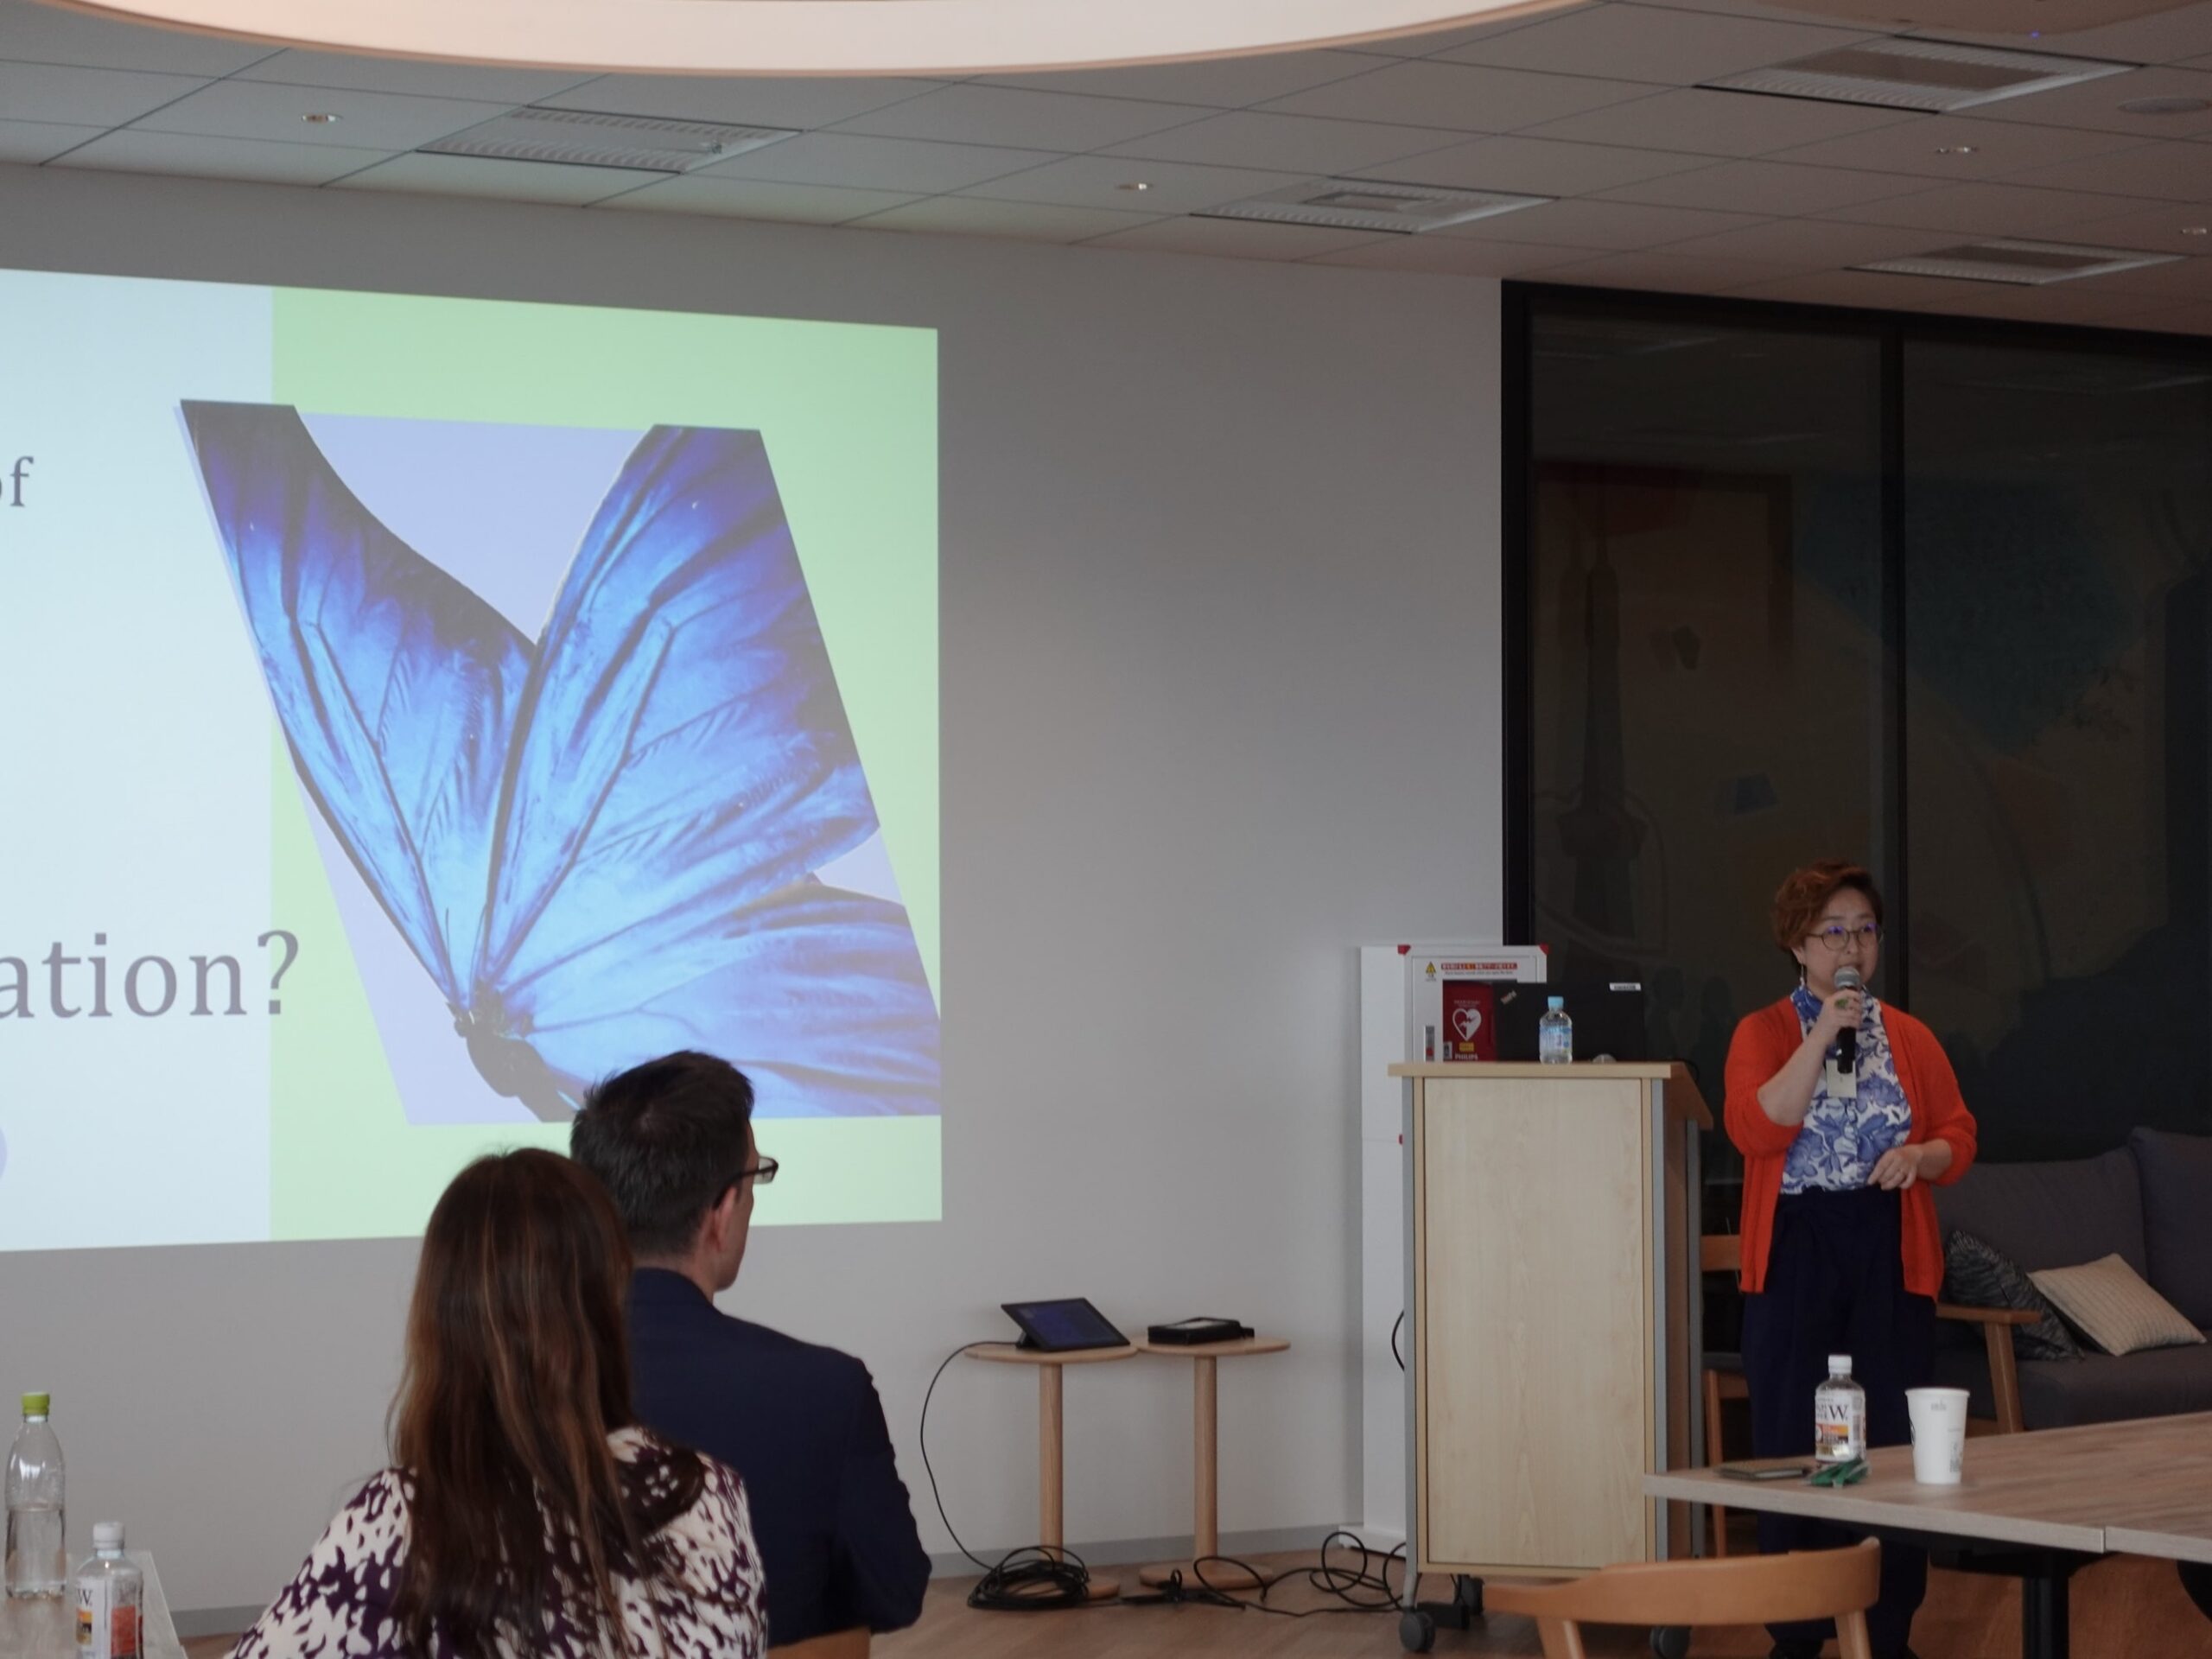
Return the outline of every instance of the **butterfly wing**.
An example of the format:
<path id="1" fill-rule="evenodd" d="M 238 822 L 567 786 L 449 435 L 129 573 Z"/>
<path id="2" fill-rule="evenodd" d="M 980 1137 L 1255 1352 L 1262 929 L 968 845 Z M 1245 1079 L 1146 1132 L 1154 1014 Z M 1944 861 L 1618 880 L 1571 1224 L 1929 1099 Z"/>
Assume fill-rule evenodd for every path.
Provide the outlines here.
<path id="1" fill-rule="evenodd" d="M 641 439 L 588 531 L 547 628 L 522 708 L 496 840 L 490 911 L 472 994 L 476 1007 L 501 1008 L 506 1039 L 529 1044 L 564 1102 L 582 1080 L 664 1052 L 675 1034 L 763 1072 L 817 1079 L 819 1110 L 863 1097 L 888 1102 L 926 1085 L 933 1109 L 937 1028 L 910 930 L 899 907 L 821 887 L 812 874 L 876 832 L 876 815 L 761 437 L 755 432 L 658 428 Z M 828 995 L 855 1016 L 845 1034 L 791 1013 L 807 999 Z"/>
<path id="2" fill-rule="evenodd" d="M 526 640 L 492 607 L 387 531 L 336 475 L 295 410 L 276 406 L 187 402 L 182 416 L 296 772 L 364 880 L 450 1003 L 461 1004 L 482 918 L 499 785 L 531 657 Z"/>

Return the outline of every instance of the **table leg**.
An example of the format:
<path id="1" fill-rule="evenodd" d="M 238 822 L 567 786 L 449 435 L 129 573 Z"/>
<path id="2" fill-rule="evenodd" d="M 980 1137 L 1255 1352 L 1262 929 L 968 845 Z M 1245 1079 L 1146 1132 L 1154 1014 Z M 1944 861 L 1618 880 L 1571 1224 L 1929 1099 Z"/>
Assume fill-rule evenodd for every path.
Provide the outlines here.
<path id="1" fill-rule="evenodd" d="M 1217 1358 L 1212 1355 L 1194 1355 L 1193 1361 L 1193 1560 L 1189 1563 L 1145 1568 L 1141 1576 L 1143 1582 L 1158 1587 L 1179 1572 L 1186 1584 L 1224 1590 L 1255 1589 L 1263 1581 L 1258 1575 L 1237 1565 L 1205 1559 L 1219 1554 L 1218 1520 Z"/>
<path id="2" fill-rule="evenodd" d="M 1042 1548 L 1057 1554 L 1064 1548 L 1063 1366 L 1050 1363 L 1039 1365 L 1039 1538 Z"/>
<path id="3" fill-rule="evenodd" d="M 2022 1641 L 2024 1659 L 2069 1659 L 2070 1649 L 2070 1601 L 2069 1575 L 2064 1564 L 2054 1564 L 2045 1571 L 2024 1577 L 2022 1587 Z"/>
<path id="4" fill-rule="evenodd" d="M 1039 1548 L 1042 1552 L 1057 1556 L 1065 1555 L 1064 1503 L 1063 1366 L 1054 1363 L 1038 1365 L 1039 1385 Z M 1120 1595 L 1119 1580 L 1092 1576 L 1086 1593 L 1091 1601 L 1111 1599 Z"/>
<path id="5" fill-rule="evenodd" d="M 1217 1360 L 1211 1355 L 1199 1357 L 1194 1363 L 1194 1431 L 1193 1451 L 1194 1492 L 1194 1556 L 1201 1558 L 1217 1554 L 1219 1548 L 1217 1515 Z"/>

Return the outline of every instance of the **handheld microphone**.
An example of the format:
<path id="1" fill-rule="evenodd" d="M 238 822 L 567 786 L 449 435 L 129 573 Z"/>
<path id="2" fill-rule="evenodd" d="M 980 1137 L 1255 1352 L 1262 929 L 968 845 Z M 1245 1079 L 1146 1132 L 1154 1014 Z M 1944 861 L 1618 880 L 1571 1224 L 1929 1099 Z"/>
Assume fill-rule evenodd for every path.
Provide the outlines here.
<path id="1" fill-rule="evenodd" d="M 1855 1072 L 1858 1033 L 1855 1029 L 1847 1027 L 1840 1033 L 1837 1053 L 1838 1067 L 1846 1073 Z M 1847 966 L 1837 969 L 1834 982 L 1837 989 L 1863 992 L 1864 980 L 1858 969 Z"/>

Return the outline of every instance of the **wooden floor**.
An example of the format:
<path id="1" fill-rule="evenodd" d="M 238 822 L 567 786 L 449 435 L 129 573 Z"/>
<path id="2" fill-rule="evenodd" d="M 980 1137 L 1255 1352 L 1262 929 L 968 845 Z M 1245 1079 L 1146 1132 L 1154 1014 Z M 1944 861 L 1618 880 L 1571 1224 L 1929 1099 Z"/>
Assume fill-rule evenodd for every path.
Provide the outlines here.
<path id="1" fill-rule="evenodd" d="M 874 1644 L 879 1659 L 1388 1659 L 1401 1653 L 1395 1616 L 1332 1613 L 1300 1620 L 1196 1605 L 1177 1607 L 1103 1605 L 1078 1611 L 1024 1614 L 973 1611 L 963 1605 L 972 1580 L 941 1580 L 932 1585 L 920 1624 Z M 2212 1626 L 2186 1598 L 2171 1564 L 2117 1556 L 2093 1564 L 2073 1580 L 2073 1659 L 2212 1659 Z M 2015 1581 L 1936 1572 L 1914 1630 L 1914 1647 L 1926 1659 L 2018 1659 L 2018 1590 Z M 1529 1622 L 1500 1614 L 1480 1621 L 1469 1633 L 1440 1632 L 1434 1650 L 1438 1659 L 1471 1656 L 1531 1656 L 1541 1652 Z M 1759 1659 L 1770 1646 L 1763 1630 L 1718 1630 L 1698 1631 L 1692 1650 L 1697 1659 Z M 1624 1659 L 1649 1653 L 1645 1631 L 1587 1631 L 1589 1651 Z M 234 1638 L 205 1638 L 185 1644 L 190 1659 L 224 1659 Z M 1277 1590 L 1272 1600 L 1293 1610 L 1325 1605 L 1325 1599 L 1302 1588 Z M 1276 1570 L 1311 1565 L 1309 1555 L 1259 1557 L 1260 1564 Z M 1441 1599 L 1449 1591 L 1441 1583 L 1424 1590 Z M 1136 1591 L 1132 1575 L 1122 1574 L 1126 1589 Z"/>

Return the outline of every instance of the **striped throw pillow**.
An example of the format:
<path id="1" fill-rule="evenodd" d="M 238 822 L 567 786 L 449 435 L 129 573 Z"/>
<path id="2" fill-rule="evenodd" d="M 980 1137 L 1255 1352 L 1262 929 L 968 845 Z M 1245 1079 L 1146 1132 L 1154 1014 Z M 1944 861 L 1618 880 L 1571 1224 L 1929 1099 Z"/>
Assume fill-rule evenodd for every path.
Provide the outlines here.
<path id="1" fill-rule="evenodd" d="M 2037 1290 L 2075 1326 L 2106 1353 L 2117 1356 L 2150 1349 L 2203 1343 L 2207 1338 L 2139 1276 L 2119 1255 L 2080 1266 L 2034 1272 L 2029 1275 Z"/>

